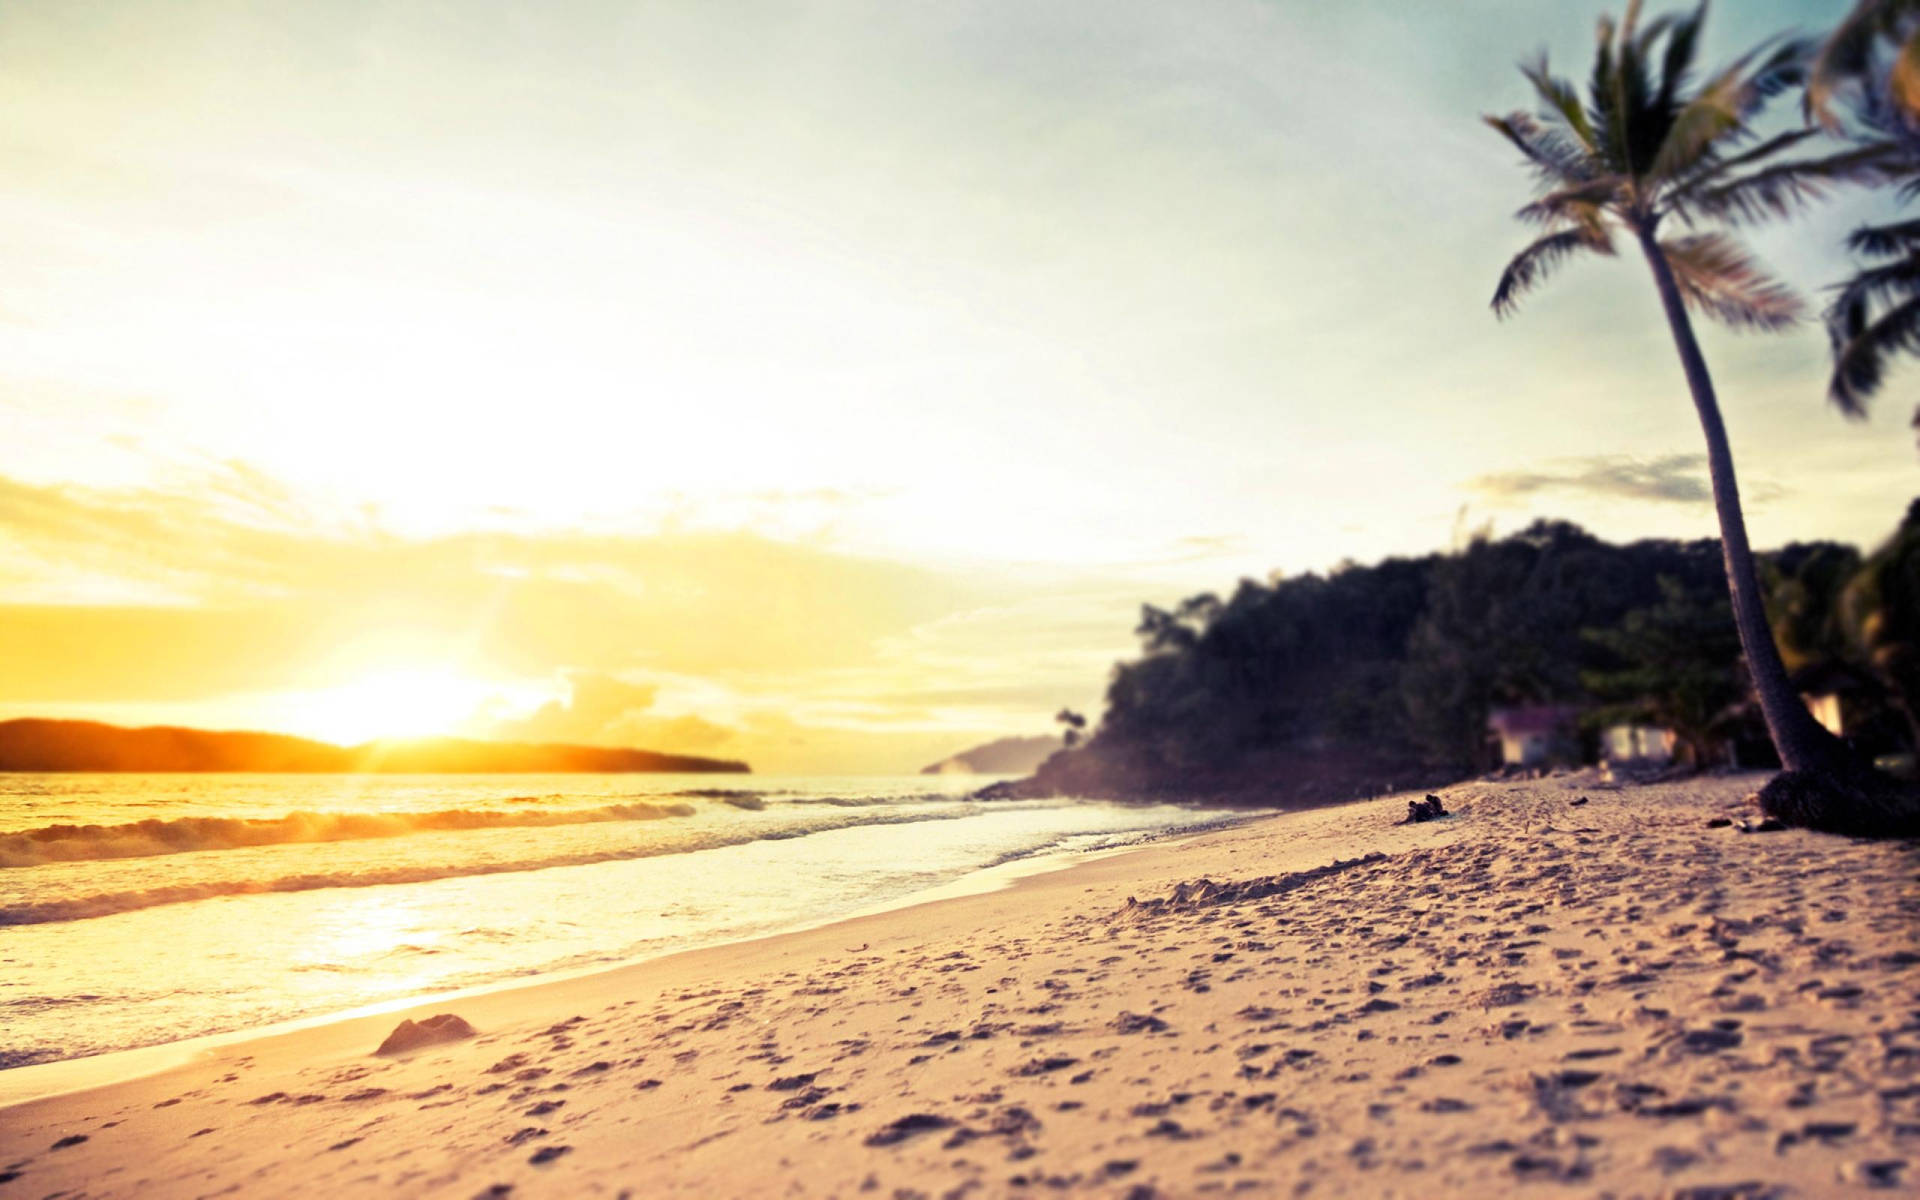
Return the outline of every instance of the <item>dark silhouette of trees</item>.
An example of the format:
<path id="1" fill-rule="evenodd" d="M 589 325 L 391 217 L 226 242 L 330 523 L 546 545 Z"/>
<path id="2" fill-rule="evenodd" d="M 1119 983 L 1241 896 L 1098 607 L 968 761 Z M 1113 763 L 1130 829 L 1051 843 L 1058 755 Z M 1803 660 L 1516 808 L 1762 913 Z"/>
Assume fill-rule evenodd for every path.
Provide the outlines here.
<path id="1" fill-rule="evenodd" d="M 1407 634 L 1424 606 L 1428 560 L 1392 560 L 1373 567 L 1354 567 L 1326 576 L 1311 574 L 1266 585 L 1245 579 L 1226 602 L 1211 594 L 1193 597 L 1171 612 L 1147 606 L 1137 632 L 1142 641 L 1143 657 L 1115 668 L 1097 741 L 1124 748 L 1156 770 L 1211 764 L 1254 749 L 1293 744 L 1341 730 L 1397 740 L 1397 728 L 1404 723 L 1392 699 L 1398 663 Z"/>
<path id="2" fill-rule="evenodd" d="M 1866 664 L 1881 680 L 1912 733 L 1916 746 L 1920 748 L 1920 500 L 1914 501 L 1894 535 L 1869 556 L 1841 593 L 1840 616 L 1845 633 Z"/>
<path id="3" fill-rule="evenodd" d="M 1208 593 L 1168 610 L 1147 607 L 1137 631 L 1143 655 L 1114 669 L 1094 747 L 1161 770 L 1197 769 L 1276 747 L 1346 745 L 1389 759 L 1408 758 L 1459 771 L 1496 765 L 1484 757 L 1487 715 L 1497 705 L 1587 699 L 1581 673 L 1610 664 L 1580 630 L 1612 627 L 1631 611 L 1658 603 L 1662 575 L 1680 581 L 1692 592 L 1726 595 L 1719 551 L 1713 542 L 1646 541 L 1613 546 L 1566 522 L 1540 521 L 1507 538 L 1479 537 L 1458 554 L 1399 559 L 1261 583 L 1245 579 L 1225 602 Z"/>
<path id="4" fill-rule="evenodd" d="M 1598 543 L 1575 526 L 1542 522 L 1516 537 L 1497 542 L 1479 536 L 1462 554 L 1436 562 L 1430 577 L 1426 610 L 1412 632 L 1402 678 L 1411 729 L 1427 757 L 1482 769 L 1496 765 L 1486 747 L 1487 718 L 1494 707 L 1544 702 L 1564 697 L 1576 688 L 1577 657 L 1570 651 L 1579 623 L 1577 598 L 1569 593 L 1581 573 L 1566 561 Z"/>
<path id="5" fill-rule="evenodd" d="M 1142 653 L 1113 669 L 1098 729 L 1040 769 L 1035 792 L 1193 796 L 1197 778 L 1221 795 L 1286 796 L 1303 775 L 1318 771 L 1317 798 L 1343 798 L 1370 786 L 1458 776 L 1497 765 L 1488 753 L 1487 718 L 1494 707 L 1540 703 L 1577 705 L 1594 721 L 1641 720 L 1676 729 L 1701 764 L 1718 760 L 1730 735 L 1747 732 L 1753 718 L 1719 543 L 1712 540 L 1608 543 L 1567 522 L 1542 520 L 1501 539 L 1482 534 L 1457 552 L 1240 584 L 1226 599 L 1207 592 L 1168 608 L 1147 607 L 1137 630 Z M 1920 637 L 1920 505 L 1892 539 L 1869 559 L 1835 542 L 1797 544 L 1762 558 L 1771 615 L 1796 669 L 1901 681 L 1909 702 L 1920 698 L 1912 672 Z M 1087 726 L 1070 709 L 1058 717 L 1071 734 Z M 1907 724 L 1875 717 L 1876 729 Z"/>
<path id="6" fill-rule="evenodd" d="M 1595 712 L 1599 722 L 1649 724 L 1672 729 L 1682 746 L 1684 760 L 1700 767 L 1718 761 L 1736 706 L 1750 693 L 1725 588 L 1689 587 L 1669 575 L 1659 578 L 1662 597 L 1656 604 L 1627 613 L 1615 627 L 1582 631 L 1587 641 L 1615 661 L 1610 666 L 1583 672 L 1582 683 L 1605 706 Z"/>
<path id="7" fill-rule="evenodd" d="M 1612 628 L 1630 612 L 1658 601 L 1662 576 L 1677 580 L 1691 592 L 1725 591 L 1719 553 L 1712 543 L 1640 542 L 1623 547 L 1610 545 L 1565 522 L 1542 520 L 1505 539 L 1475 538 L 1462 553 L 1436 561 L 1431 574 L 1426 607 L 1409 640 L 1401 681 L 1411 731 L 1428 759 L 1479 769 L 1496 765 L 1486 739 L 1487 717 L 1497 707 L 1550 703 L 1578 703 L 1589 699 L 1582 673 L 1610 665 L 1583 630 Z"/>
<path id="8" fill-rule="evenodd" d="M 1062 740 L 1065 747 L 1073 749 L 1080 741 L 1088 723 L 1085 716 L 1068 708 L 1063 708 L 1055 717 L 1056 722 L 1063 726 Z"/>
<path id="9" fill-rule="evenodd" d="M 1773 555 L 1765 572 L 1774 637 L 1788 670 L 1798 672 L 1850 660 L 1854 650 L 1840 612 L 1841 592 L 1861 567 L 1862 558 L 1857 548 L 1829 542 L 1790 545 Z"/>

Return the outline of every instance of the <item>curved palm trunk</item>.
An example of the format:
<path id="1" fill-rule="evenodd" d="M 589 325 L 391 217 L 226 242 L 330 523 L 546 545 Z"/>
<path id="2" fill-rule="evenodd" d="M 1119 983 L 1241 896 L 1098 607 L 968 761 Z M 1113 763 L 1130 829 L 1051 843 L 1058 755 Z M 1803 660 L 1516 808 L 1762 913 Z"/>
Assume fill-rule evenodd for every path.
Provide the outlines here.
<path id="1" fill-rule="evenodd" d="M 1787 770 L 1826 773 L 1840 770 L 1851 756 L 1842 743 L 1813 718 L 1789 680 L 1771 633 L 1745 527 L 1730 448 L 1712 382 L 1671 270 L 1652 228 L 1635 230 L 1655 280 L 1706 440 L 1711 483 L 1736 626 L 1774 747 Z"/>

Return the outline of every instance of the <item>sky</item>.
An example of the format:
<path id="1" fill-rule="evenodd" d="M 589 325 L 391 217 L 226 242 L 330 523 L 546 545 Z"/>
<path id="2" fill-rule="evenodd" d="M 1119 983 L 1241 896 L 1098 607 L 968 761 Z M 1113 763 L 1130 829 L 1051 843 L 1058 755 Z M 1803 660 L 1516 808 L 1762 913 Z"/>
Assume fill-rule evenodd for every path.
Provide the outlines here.
<path id="1" fill-rule="evenodd" d="M 1530 192 L 1513 152 L 1478 119 L 1532 104 L 1514 63 L 1546 47 L 1564 72 L 1583 77 L 1599 8 L 1550 0 L 1319 3 L 1302 0 L 615 3 L 9 2 L 0 17 L 0 713 L 286 730 L 339 740 L 433 732 L 626 744 L 743 759 L 768 772 L 904 772 L 988 738 L 1046 732 L 1061 705 L 1097 712 L 1109 665 L 1131 652 L 1138 607 L 1255 578 L 1438 549 L 1551 514 L 1612 538 L 1713 536 L 1698 429 L 1645 270 L 1627 258 L 1573 266 L 1505 323 L 1486 307 L 1500 269 L 1529 232 L 1511 217 Z M 1824 339 L 1814 325 L 1773 337 L 1702 331 L 1731 430 L 1755 544 L 1884 538 L 1916 489 L 1909 372 L 1895 376 L 1871 421 L 1847 422 L 1823 405 Z M 1837 238 L 1866 209 L 1848 204 L 1752 238 L 1758 253 L 1813 298 L 1845 272 Z M 1716 63 L 1783 29 L 1821 30 L 1849 6 L 1726 2 L 1710 18 L 1705 59 Z"/>

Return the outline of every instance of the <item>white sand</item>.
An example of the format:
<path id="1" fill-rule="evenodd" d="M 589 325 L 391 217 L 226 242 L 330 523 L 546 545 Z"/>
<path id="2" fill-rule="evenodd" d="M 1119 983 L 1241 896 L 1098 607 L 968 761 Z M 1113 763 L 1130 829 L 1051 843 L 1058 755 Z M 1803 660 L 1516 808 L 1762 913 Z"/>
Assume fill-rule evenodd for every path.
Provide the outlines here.
<path id="1" fill-rule="evenodd" d="M 1920 1188 L 1920 846 L 1707 827 L 1710 816 L 1745 818 L 1753 777 L 1618 790 L 1579 778 L 1449 789 L 1450 821 L 1399 827 L 1404 798 L 1288 816 L 1023 880 L 1009 888 L 577 979 L 464 999 L 451 1006 L 482 1035 L 391 1061 L 369 1053 L 404 1014 L 364 1018 L 236 1044 L 158 1074 L 0 1110 L 0 1196 L 589 1195 L 1338 1195 L 1825 1196 Z M 1245 887 L 1160 905 L 1180 882 L 1204 878 Z"/>

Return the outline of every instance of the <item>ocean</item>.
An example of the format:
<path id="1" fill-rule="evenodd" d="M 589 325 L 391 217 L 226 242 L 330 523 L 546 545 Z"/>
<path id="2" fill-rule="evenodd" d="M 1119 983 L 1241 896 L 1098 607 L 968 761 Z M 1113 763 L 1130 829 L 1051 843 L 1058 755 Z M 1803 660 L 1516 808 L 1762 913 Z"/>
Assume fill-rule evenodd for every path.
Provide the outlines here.
<path id="1" fill-rule="evenodd" d="M 1070 859 L 1242 819 L 1245 815 L 1075 800 L 974 802 L 983 777 L 801 778 L 696 775 L 398 776 L 0 774 L 0 1068 L 182 1040 L 445 992 L 622 964 L 696 947 L 775 933 L 903 903 L 1006 864 Z"/>

